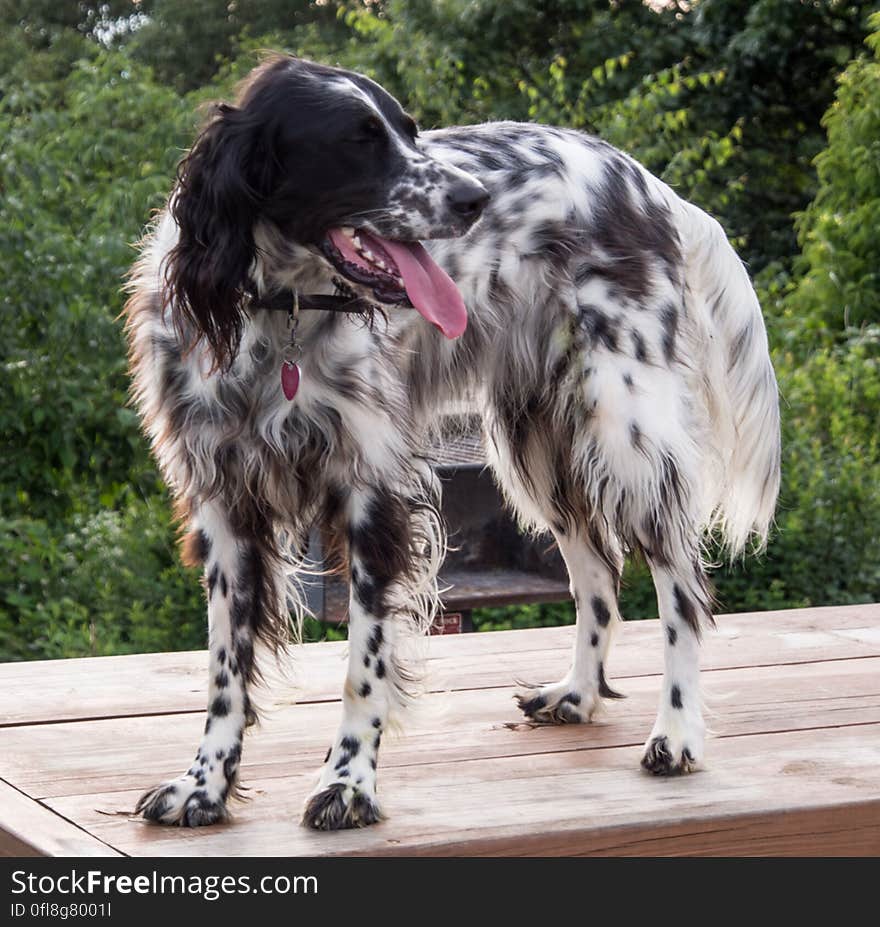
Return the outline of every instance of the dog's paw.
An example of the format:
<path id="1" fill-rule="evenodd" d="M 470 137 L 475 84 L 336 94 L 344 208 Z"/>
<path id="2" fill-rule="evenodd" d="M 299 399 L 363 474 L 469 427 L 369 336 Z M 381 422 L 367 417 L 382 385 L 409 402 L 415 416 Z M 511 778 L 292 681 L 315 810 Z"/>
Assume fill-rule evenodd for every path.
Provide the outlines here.
<path id="1" fill-rule="evenodd" d="M 541 724 L 558 724 L 585 723 L 590 721 L 600 702 L 597 694 L 583 692 L 566 681 L 559 683 L 535 687 L 529 687 L 514 696 L 519 708 L 528 719 Z"/>
<path id="2" fill-rule="evenodd" d="M 313 829 L 326 831 L 364 827 L 379 822 L 384 817 L 375 798 L 350 781 L 336 781 L 322 788 L 310 797 L 306 805 L 302 820 L 302 824 Z"/>
<path id="3" fill-rule="evenodd" d="M 211 787 L 199 784 L 195 778 L 188 775 L 179 779 L 163 783 L 143 795 L 138 802 L 135 811 L 149 821 L 164 824 L 191 827 L 205 826 L 228 820 L 228 813 L 223 797 Z"/>
<path id="4" fill-rule="evenodd" d="M 698 717 L 659 718 L 646 744 L 641 761 L 642 768 L 655 775 L 669 776 L 689 773 L 698 769 L 702 765 L 705 735 L 702 719 Z"/>

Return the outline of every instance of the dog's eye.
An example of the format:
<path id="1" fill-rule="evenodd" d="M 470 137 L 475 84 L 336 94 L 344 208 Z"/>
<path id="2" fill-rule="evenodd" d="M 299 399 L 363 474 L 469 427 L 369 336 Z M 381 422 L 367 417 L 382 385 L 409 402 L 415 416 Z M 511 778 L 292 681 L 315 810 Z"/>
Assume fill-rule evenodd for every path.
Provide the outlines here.
<path id="1" fill-rule="evenodd" d="M 386 135 L 385 129 L 381 121 L 377 117 L 371 116 L 363 120 L 353 138 L 353 141 L 363 144 L 379 142 L 385 139 Z"/>

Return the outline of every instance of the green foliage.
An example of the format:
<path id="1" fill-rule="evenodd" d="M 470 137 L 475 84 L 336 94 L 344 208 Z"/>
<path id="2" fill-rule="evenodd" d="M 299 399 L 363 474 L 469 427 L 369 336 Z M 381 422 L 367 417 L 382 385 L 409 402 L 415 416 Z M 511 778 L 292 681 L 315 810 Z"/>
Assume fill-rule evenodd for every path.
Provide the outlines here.
<path id="1" fill-rule="evenodd" d="M 0 651 L 5 659 L 44 658 L 200 648 L 206 646 L 201 588 L 196 574 L 179 566 L 167 507 L 160 498 L 146 502 L 128 501 L 117 509 L 105 508 L 74 514 L 61 528 L 55 523 L 23 517 L 0 519 Z"/>
<path id="2" fill-rule="evenodd" d="M 424 126 L 502 118 L 539 120 L 595 131 L 640 159 L 677 189 L 719 217 L 757 275 L 784 399 L 783 485 L 777 531 L 764 557 L 716 573 L 721 608 L 732 610 L 880 600 L 880 559 L 874 542 L 880 515 L 880 375 L 877 368 L 880 339 L 880 141 L 880 15 L 872 19 L 868 51 L 862 44 L 873 3 L 850 0 L 705 0 L 649 6 L 638 0 L 328 0 L 217 0 L 68 3 L 0 1 L 0 256 L 4 271 L 0 366 L 0 659 L 202 647 L 204 610 L 197 578 L 178 564 L 167 498 L 127 400 L 121 285 L 146 219 L 168 191 L 179 155 L 192 138 L 199 103 L 228 95 L 265 49 L 273 47 L 368 72 L 401 98 Z M 530 626 L 573 621 L 573 608 L 564 604 L 477 612 L 479 628 Z M 645 564 L 627 565 L 621 607 L 628 618 L 656 615 L 656 604 Z M 344 632 L 310 623 L 309 637 L 340 637 Z"/>
<path id="3" fill-rule="evenodd" d="M 870 345 L 863 342 L 841 349 L 824 349 L 799 362 L 790 354 L 775 354 L 783 401 L 783 481 L 774 537 L 764 557 L 716 575 L 720 602 L 726 607 L 750 610 L 873 601 L 880 599 L 880 561 L 876 549 L 877 525 L 880 518 L 880 363 Z"/>
<path id="4" fill-rule="evenodd" d="M 829 145 L 816 158 L 820 188 L 813 202 L 798 218 L 798 233 L 803 252 L 798 265 L 804 276 L 785 304 L 789 322 L 807 344 L 827 343 L 870 334 L 872 326 L 875 339 L 880 333 L 880 144 L 880 13 L 872 17 L 873 34 L 867 39 L 873 54 L 853 61 L 841 76 L 835 101 L 824 119 Z"/>
<path id="5" fill-rule="evenodd" d="M 123 341 L 116 319 L 124 304 L 120 285 L 134 253 L 130 243 L 138 239 L 150 209 L 159 206 L 192 123 L 190 111 L 179 98 L 152 83 L 149 72 L 131 73 L 129 60 L 81 41 L 82 57 L 63 77 L 41 83 L 36 93 L 12 78 L 0 80 L 0 210 L 0 248 L 4 266 L 3 315 L 13 320 L 0 347 L 0 443 L 10 450 L 0 457 L 0 507 L 7 512 L 21 506 L 41 517 L 62 518 L 85 493 L 94 505 L 112 504 L 118 489 L 133 482 L 146 492 L 157 485 L 131 410 L 126 408 L 127 382 Z M 54 48 L 33 55 L 49 74 L 58 51 Z"/>

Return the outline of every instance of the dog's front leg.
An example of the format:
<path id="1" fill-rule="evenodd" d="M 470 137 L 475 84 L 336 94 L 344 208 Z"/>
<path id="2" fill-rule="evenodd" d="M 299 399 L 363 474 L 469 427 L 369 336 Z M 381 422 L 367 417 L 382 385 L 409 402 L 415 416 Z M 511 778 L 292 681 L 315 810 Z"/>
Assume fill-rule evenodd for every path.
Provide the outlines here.
<path id="1" fill-rule="evenodd" d="M 383 818 L 376 797 L 376 771 L 380 742 L 392 708 L 403 699 L 403 678 L 394 654 L 395 639 L 412 616 L 412 599 L 408 597 L 419 571 L 431 557 L 419 557 L 419 508 L 408 495 L 386 488 L 352 493 L 349 512 L 351 588 L 349 612 L 349 660 L 343 695 L 343 719 L 334 742 L 327 755 L 317 787 L 307 802 L 302 823 L 315 829 L 330 830 L 366 826 Z"/>
<path id="2" fill-rule="evenodd" d="M 204 504 L 195 512 L 186 544 L 186 559 L 203 563 L 210 629 L 208 707 L 203 736 L 193 763 L 181 777 L 164 782 L 142 796 L 136 810 L 146 818 L 160 823 L 187 826 L 207 825 L 227 818 L 226 801 L 234 793 L 238 777 L 244 728 L 255 719 L 247 689 L 254 676 L 254 644 L 258 634 L 271 637 L 283 619 L 280 607 L 280 582 L 273 553 L 263 535 L 259 538 L 243 531 L 234 532 L 225 513 L 218 504 Z"/>

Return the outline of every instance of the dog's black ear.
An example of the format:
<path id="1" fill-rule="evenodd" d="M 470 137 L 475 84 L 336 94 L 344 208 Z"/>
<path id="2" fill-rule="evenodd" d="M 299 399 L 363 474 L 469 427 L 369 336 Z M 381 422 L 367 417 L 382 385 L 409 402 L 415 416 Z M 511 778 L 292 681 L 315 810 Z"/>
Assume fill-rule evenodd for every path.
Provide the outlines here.
<path id="1" fill-rule="evenodd" d="M 266 127 L 242 109 L 221 103 L 178 169 L 178 183 L 169 207 L 180 231 L 178 241 L 167 257 L 164 270 L 167 295 L 175 324 L 191 345 L 204 337 L 213 352 L 216 367 L 229 368 L 239 345 L 243 321 L 242 301 L 255 255 L 254 228 L 262 203 L 271 191 L 278 161 L 266 142 Z"/>

